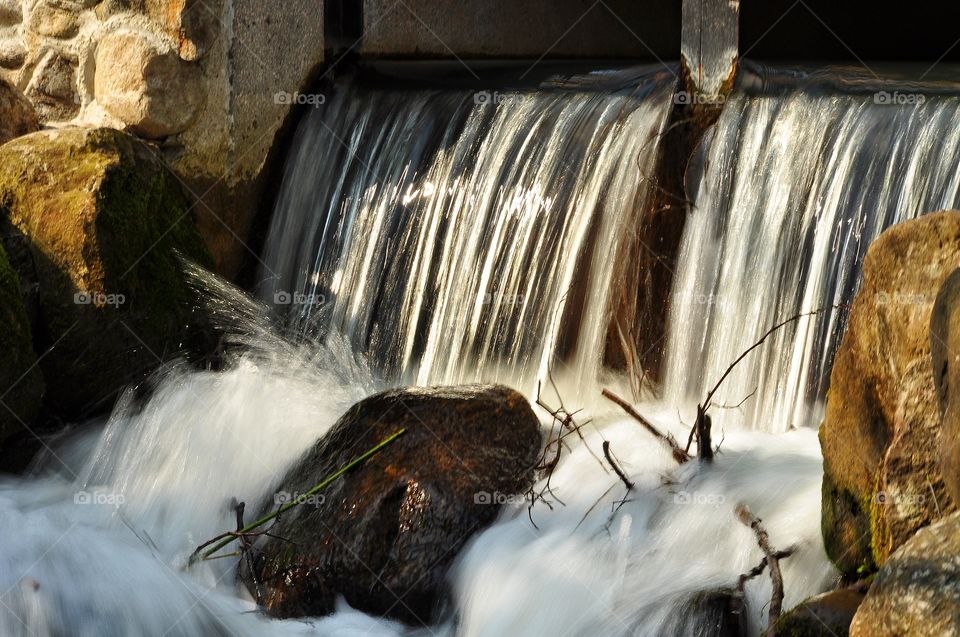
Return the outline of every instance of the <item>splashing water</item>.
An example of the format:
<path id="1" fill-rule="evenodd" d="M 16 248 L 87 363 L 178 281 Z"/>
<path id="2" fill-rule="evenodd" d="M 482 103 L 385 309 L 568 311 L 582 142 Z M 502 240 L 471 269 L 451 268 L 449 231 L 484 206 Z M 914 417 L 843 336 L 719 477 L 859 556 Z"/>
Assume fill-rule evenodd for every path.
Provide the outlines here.
<path id="1" fill-rule="evenodd" d="M 960 96 L 934 94 L 919 87 L 878 87 L 871 91 L 858 81 L 855 95 L 827 92 L 812 81 L 767 94 L 737 93 L 726 103 L 706 154 L 706 168 L 696 185 L 695 204 L 684 236 L 674 287 L 665 380 L 669 402 L 700 401 L 732 362 L 774 324 L 797 314 L 851 302 L 858 287 L 863 259 L 871 242 L 888 226 L 926 213 L 960 205 L 960 137 L 954 134 L 960 124 Z M 780 330 L 734 370 L 713 403 L 738 404 L 750 395 L 739 410 L 715 410 L 714 424 L 745 424 L 764 431 L 782 431 L 819 422 L 833 359 L 845 326 L 845 311 L 841 308 L 803 319 Z M 914 98 L 893 100 L 892 94 Z"/>
<path id="2" fill-rule="evenodd" d="M 244 344 L 220 373 L 174 367 L 160 371 L 147 401 L 125 396 L 103 428 L 55 445 L 42 464 L 55 472 L 0 483 L 0 633 L 7 635 L 222 635 L 595 636 L 693 634 L 696 627 L 677 625 L 698 593 L 735 584 L 762 557 L 751 532 L 734 518 L 733 505 L 744 501 L 762 519 L 777 548 L 797 547 L 785 562 L 786 608 L 825 588 L 835 574 L 824 556 L 820 531 L 820 454 L 814 430 L 772 433 L 813 418 L 844 318 L 840 312 L 787 329 L 736 372 L 721 400 L 734 403 L 759 385 L 758 393 L 738 412 L 722 412 L 728 429 L 713 466 L 677 465 L 648 433 L 593 400 L 619 230 L 633 222 L 645 193 L 636 171 L 650 162 L 667 107 L 662 86 L 624 91 L 524 90 L 496 102 L 475 103 L 472 94 L 447 91 L 395 93 L 351 87 L 304 123 L 288 169 L 265 260 L 274 273 L 261 294 L 290 306 L 297 344 L 274 335 L 260 306 L 234 296 L 224 301 L 221 315 L 235 318 Z M 234 525 L 229 501 L 267 502 L 284 472 L 353 402 L 392 383 L 506 379 L 527 389 L 549 365 L 563 360 L 587 379 L 564 401 L 580 407 L 586 443 L 571 445 L 551 478 L 553 509 L 538 503 L 529 517 L 525 502 L 508 505 L 498 523 L 473 538 L 450 572 L 453 617 L 437 626 L 415 630 L 342 608 L 330 618 L 280 621 L 264 618 L 236 586 L 231 559 L 183 569 L 195 545 Z M 923 104 L 878 105 L 867 95 L 836 94 L 800 87 L 765 93 L 739 92 L 731 98 L 713 134 L 680 261 L 669 346 L 668 401 L 639 406 L 663 431 L 685 438 L 675 408 L 700 391 L 777 318 L 852 296 L 868 242 L 891 222 L 957 203 L 956 97 L 930 95 Z M 747 615 L 754 633 L 763 625 L 771 584 L 762 576 L 747 584 Z M 596 451 L 607 440 L 636 487 L 629 493 Z M 579 288 L 589 294 L 556 309 L 566 290 Z M 519 295 L 525 301 L 520 309 L 504 304 Z M 222 298 L 233 294 L 205 278 Z"/>

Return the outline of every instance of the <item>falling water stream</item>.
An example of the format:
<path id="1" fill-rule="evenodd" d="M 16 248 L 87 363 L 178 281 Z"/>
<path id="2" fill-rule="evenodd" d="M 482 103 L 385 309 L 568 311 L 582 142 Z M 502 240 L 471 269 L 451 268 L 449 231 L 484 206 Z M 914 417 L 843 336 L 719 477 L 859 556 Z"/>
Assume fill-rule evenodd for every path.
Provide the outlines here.
<path id="1" fill-rule="evenodd" d="M 0 635 L 250 635 L 383 636 L 695 635 L 704 629 L 688 605 L 702 592 L 731 586 L 762 557 L 750 532 L 733 517 L 733 505 L 744 501 L 762 518 L 777 546 L 797 549 L 784 563 L 787 607 L 827 587 L 836 575 L 825 558 L 820 533 L 820 453 L 815 430 L 801 426 L 813 420 L 844 317 L 836 312 L 783 333 L 733 380 L 724 399 L 731 400 L 764 381 L 751 400 L 725 418 L 721 452 L 712 466 L 677 465 L 659 443 L 597 398 L 598 383 L 626 384 L 600 369 L 609 297 L 623 232 L 643 211 L 649 172 L 670 105 L 673 78 L 644 69 L 597 74 L 495 93 L 448 89 L 389 90 L 352 83 L 339 86 L 324 108 L 305 117 L 295 138 L 265 252 L 261 301 L 253 300 L 199 270 L 193 273 L 236 336 L 223 372 L 177 366 L 157 372 L 147 398 L 127 393 L 105 423 L 93 423 L 52 442 L 28 477 L 0 481 Z M 568 407 L 582 407 L 585 442 L 573 446 L 551 479 L 558 502 L 528 511 L 523 503 L 507 506 L 498 523 L 473 538 L 451 569 L 451 616 L 437 625 L 415 630 L 342 607 L 330 618 L 267 619 L 236 585 L 231 559 L 185 567 L 194 546 L 233 525 L 230 499 L 266 502 L 286 470 L 354 401 L 393 384 L 501 380 L 529 392 L 554 372 Z M 709 380 L 776 317 L 851 297 L 868 241 L 891 222 L 956 202 L 956 98 L 934 97 L 922 105 L 875 106 L 867 92 L 832 91 L 797 82 L 773 89 L 737 88 L 703 151 L 702 170 L 690 170 L 692 211 L 675 284 L 665 399 L 647 399 L 639 406 L 661 429 L 685 438 L 681 417 Z M 756 632 L 770 596 L 770 582 L 761 577 L 747 585 L 747 618 Z M 627 497 L 617 476 L 594 456 L 605 439 L 637 487 Z"/>
<path id="2" fill-rule="evenodd" d="M 884 228 L 927 212 L 958 207 L 960 199 L 960 93 L 940 87 L 940 95 L 906 82 L 882 84 L 862 73 L 838 81 L 834 75 L 813 75 L 769 91 L 741 90 L 728 100 L 704 153 L 702 173 L 694 177 L 693 207 L 678 263 L 670 328 L 665 385 L 671 402 L 702 398 L 731 362 L 775 323 L 795 315 L 851 302 L 860 281 L 861 266 L 868 247 Z M 718 424 L 738 422 L 768 432 L 819 424 L 833 358 L 845 326 L 845 308 L 836 308 L 784 327 L 734 371 L 719 393 L 717 403 L 739 404 L 749 395 L 740 410 L 715 412 Z M 761 74 L 776 75 L 771 69 L 758 68 Z"/>

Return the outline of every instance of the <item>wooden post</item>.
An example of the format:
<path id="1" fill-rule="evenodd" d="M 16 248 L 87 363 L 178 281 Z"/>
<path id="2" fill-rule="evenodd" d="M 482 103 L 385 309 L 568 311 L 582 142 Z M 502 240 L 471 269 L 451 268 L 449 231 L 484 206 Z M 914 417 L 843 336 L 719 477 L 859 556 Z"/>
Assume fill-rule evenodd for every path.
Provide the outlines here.
<path id="1" fill-rule="evenodd" d="M 682 31 L 681 58 L 688 84 L 687 89 L 692 104 L 708 104 L 720 102 L 730 89 L 736 68 L 738 53 L 739 0 L 682 0 Z"/>

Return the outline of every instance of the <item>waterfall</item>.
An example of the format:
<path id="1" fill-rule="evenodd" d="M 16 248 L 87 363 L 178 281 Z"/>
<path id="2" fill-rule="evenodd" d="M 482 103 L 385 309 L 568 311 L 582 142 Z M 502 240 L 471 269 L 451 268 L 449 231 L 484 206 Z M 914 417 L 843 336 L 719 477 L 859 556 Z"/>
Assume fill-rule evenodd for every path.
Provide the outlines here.
<path id="1" fill-rule="evenodd" d="M 647 183 L 670 106 L 673 77 L 637 69 L 590 74 L 497 93 L 450 89 L 369 87 L 359 80 L 342 85 L 302 121 L 288 161 L 265 251 L 261 297 L 283 312 L 289 331 L 279 334 L 263 306 L 203 272 L 193 272 L 242 347 L 225 347 L 219 372 L 175 364 L 159 371 L 147 391 L 127 391 L 105 423 L 88 425 L 48 445 L 33 474 L 0 479 L 0 635 L 207 635 L 451 637 L 703 634 L 708 628 L 690 603 L 735 584 L 761 557 L 753 532 L 732 515 L 736 503 L 748 503 L 779 548 L 796 547 L 783 564 L 787 608 L 826 588 L 837 578 L 823 550 L 820 526 L 821 456 L 815 430 L 775 432 L 815 422 L 845 318 L 841 310 L 789 325 L 736 369 L 716 402 L 735 403 L 757 390 L 738 410 L 715 410 L 717 422 L 732 424 L 713 463 L 678 465 L 661 443 L 597 398 L 595 386 L 616 285 L 622 250 L 646 207 Z M 501 379 L 528 391 L 555 365 L 576 369 L 576 390 L 563 395 L 581 423 L 549 481 L 551 506 L 510 503 L 495 524 L 474 536 L 451 567 L 449 614 L 437 625 L 420 630 L 364 615 L 343 605 L 330 617 L 276 620 L 263 616 L 235 585 L 236 561 L 215 560 L 186 567 L 197 544 L 236 525 L 231 497 L 260 509 L 287 470 L 361 397 L 401 382 L 434 383 Z M 677 407 L 702 395 L 736 357 L 778 319 L 852 298 L 868 244 L 887 225 L 957 203 L 960 196 L 959 99 L 945 92 L 887 104 L 868 83 L 787 74 L 759 89 L 742 80 L 688 171 L 688 195 L 693 202 L 674 281 L 664 398 L 638 407 L 658 429 L 680 440 L 690 431 L 677 417 Z M 761 631 L 772 590 L 768 577 L 746 583 L 746 617 L 751 635 Z M 611 459 L 630 477 L 630 491 L 610 467 Z"/>
<path id="2" fill-rule="evenodd" d="M 766 90 L 738 89 L 728 101 L 707 143 L 701 175 L 688 175 L 693 203 L 681 250 L 674 284 L 665 375 L 667 402 L 700 401 L 731 363 L 778 321 L 823 307 L 850 303 L 858 287 L 863 259 L 870 244 L 884 228 L 927 212 L 958 206 L 960 197 L 960 100 L 955 93 L 936 94 L 907 83 L 872 87 L 865 78 L 842 81 L 784 74 L 789 82 Z M 713 403 L 742 404 L 738 409 L 714 410 L 714 422 L 774 431 L 819 423 L 834 355 L 846 326 L 842 307 L 793 323 L 776 333 L 734 369 Z"/>
<path id="3" fill-rule="evenodd" d="M 670 102 L 674 76 L 640 69 L 570 78 L 541 88 L 490 93 L 459 90 L 387 91 L 351 84 L 337 91 L 326 107 L 310 114 L 300 127 L 286 170 L 266 248 L 263 297 L 287 308 L 294 330 L 302 335 L 342 334 L 386 376 L 422 384 L 500 380 L 528 390 L 557 363 L 576 370 L 581 383 L 596 375 L 609 321 L 609 293 L 621 243 L 642 208 L 657 144 Z"/>

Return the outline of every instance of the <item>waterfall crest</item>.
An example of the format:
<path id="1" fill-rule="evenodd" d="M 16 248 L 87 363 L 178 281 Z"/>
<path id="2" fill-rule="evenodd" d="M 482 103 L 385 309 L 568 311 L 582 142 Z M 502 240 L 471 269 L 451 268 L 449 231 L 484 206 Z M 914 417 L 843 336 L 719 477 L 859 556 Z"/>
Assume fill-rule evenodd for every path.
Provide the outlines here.
<path id="1" fill-rule="evenodd" d="M 863 259 L 871 242 L 887 227 L 927 212 L 960 206 L 960 96 L 931 93 L 911 85 L 870 87 L 862 78 L 847 83 L 845 94 L 835 91 L 836 76 L 827 76 L 828 85 L 790 75 L 790 85 L 764 91 L 738 90 L 730 97 L 710 138 L 702 174 L 689 177 L 694 203 L 682 244 L 674 286 L 665 374 L 666 397 L 673 404 L 700 400 L 734 360 L 774 324 L 795 314 L 851 302 L 859 285 Z M 845 310 L 837 309 L 787 325 L 745 359 L 725 382 L 714 403 L 737 404 L 749 397 L 738 410 L 715 410 L 714 423 L 742 424 L 771 432 L 818 423 L 833 360 L 845 326 Z"/>
<path id="2" fill-rule="evenodd" d="M 642 208 L 647 185 L 640 176 L 650 173 L 670 101 L 674 77 L 641 75 L 626 89 L 601 91 L 603 74 L 586 76 L 588 81 L 555 82 L 547 88 L 490 93 L 457 90 L 387 91 L 350 86 L 335 95 L 325 109 L 311 113 L 303 123 L 287 167 L 266 250 L 264 298 L 290 304 L 290 316 L 298 334 L 341 333 L 387 377 L 424 384 L 500 380 L 528 389 L 556 363 L 569 363 L 583 379 L 596 374 L 609 320 L 610 283 L 621 239 Z"/>

